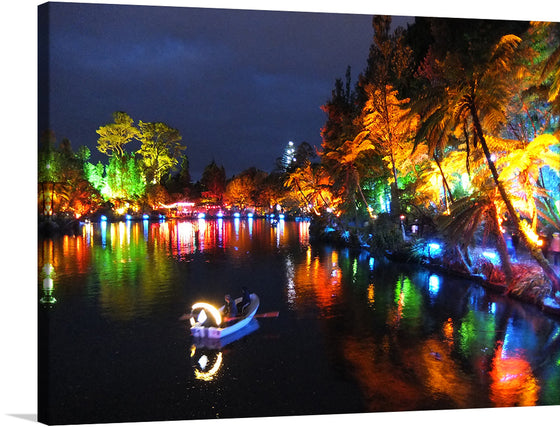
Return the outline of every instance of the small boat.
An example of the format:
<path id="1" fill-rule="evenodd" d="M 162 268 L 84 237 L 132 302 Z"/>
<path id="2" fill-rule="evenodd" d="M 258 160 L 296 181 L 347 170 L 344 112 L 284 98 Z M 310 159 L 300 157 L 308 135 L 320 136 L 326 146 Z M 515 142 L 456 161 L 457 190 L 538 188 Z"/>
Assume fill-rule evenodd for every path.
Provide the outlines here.
<path id="1" fill-rule="evenodd" d="M 253 293 L 250 296 L 250 304 L 243 310 L 242 314 L 234 318 L 224 318 L 223 316 L 225 305 L 218 309 L 207 303 L 197 303 L 193 305 L 191 313 L 191 333 L 194 337 L 214 339 L 220 339 L 232 334 L 246 327 L 251 321 L 255 315 L 259 307 L 260 301 L 257 295 Z M 242 300 L 242 296 L 235 300 L 235 304 L 240 304 Z"/>

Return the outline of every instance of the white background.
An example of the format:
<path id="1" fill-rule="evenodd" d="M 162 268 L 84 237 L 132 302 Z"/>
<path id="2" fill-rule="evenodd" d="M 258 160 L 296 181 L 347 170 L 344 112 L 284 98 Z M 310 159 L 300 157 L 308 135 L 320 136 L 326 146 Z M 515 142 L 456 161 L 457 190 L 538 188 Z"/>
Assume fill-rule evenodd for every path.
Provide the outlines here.
<path id="1" fill-rule="evenodd" d="M 0 420 L 2 426 L 25 426 L 36 422 L 37 404 L 37 335 L 36 331 L 37 265 L 36 187 L 37 45 L 37 6 L 43 2 L 27 0 L 2 1 L 0 20 L 1 41 L 0 59 L 1 86 L 0 99 L 0 120 L 2 132 L 0 138 L 1 183 L 0 206 L 0 237 L 6 244 L 0 244 L 0 270 L 5 272 L 0 284 L 1 341 L 0 348 L 1 383 Z M 528 20 L 560 21 L 560 8 L 558 0 L 516 1 L 471 0 L 464 2 L 425 0 L 362 1 L 354 0 L 266 0 L 130 1 L 107 0 L 103 3 L 305 11 L 420 16 L 462 17 Z M 189 427 L 210 426 L 256 426 L 264 424 L 273 427 L 289 424 L 319 423 L 329 425 L 351 424 L 358 425 L 397 426 L 401 425 L 430 426 L 446 425 L 461 426 L 504 424 L 508 426 L 557 423 L 560 418 L 560 405 L 552 407 L 364 414 L 328 416 L 261 418 L 212 421 L 214 420 L 123 424 L 117 426 L 167 426 L 181 425 Z"/>

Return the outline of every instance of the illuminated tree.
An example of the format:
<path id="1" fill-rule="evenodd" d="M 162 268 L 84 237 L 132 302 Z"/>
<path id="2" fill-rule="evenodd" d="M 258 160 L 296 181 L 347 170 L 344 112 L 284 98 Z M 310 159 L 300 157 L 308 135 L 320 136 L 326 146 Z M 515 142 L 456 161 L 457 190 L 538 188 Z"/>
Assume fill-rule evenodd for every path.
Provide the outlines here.
<path id="1" fill-rule="evenodd" d="M 237 206 L 242 209 L 249 205 L 253 205 L 253 194 L 256 188 L 254 180 L 250 175 L 245 174 L 241 174 L 238 176 L 233 177 L 227 185 L 224 195 L 224 200 L 231 205 Z"/>
<path id="2" fill-rule="evenodd" d="M 399 91 L 409 85 L 412 75 L 413 70 L 412 66 L 413 58 L 413 54 L 412 50 L 406 43 L 406 32 L 402 27 L 398 27 L 391 33 L 392 17 L 385 15 L 377 15 L 372 18 L 373 38 L 367 62 L 367 66 L 360 81 L 358 96 L 360 99 L 359 103 L 363 105 L 368 97 L 368 91 L 364 90 L 369 84 L 380 90 L 389 85 Z"/>
<path id="3" fill-rule="evenodd" d="M 263 176 L 263 180 L 258 180 L 255 192 L 253 194 L 254 203 L 256 207 L 266 210 L 273 206 L 280 204 L 283 205 L 288 201 L 289 197 L 283 186 L 284 174 L 274 172 Z"/>
<path id="4" fill-rule="evenodd" d="M 142 144 L 138 152 L 142 157 L 143 167 L 145 176 L 148 182 L 158 184 L 161 182 L 162 176 L 172 169 L 178 162 L 178 158 L 180 154 L 186 147 L 180 144 L 182 137 L 177 129 L 171 128 L 164 123 L 158 122 L 152 123 L 148 123 L 140 121 L 138 126 L 140 131 L 138 137 Z"/>
<path id="5" fill-rule="evenodd" d="M 380 88 L 369 84 L 365 89 L 368 96 L 363 112 L 362 122 L 368 138 L 383 158 L 384 162 L 392 177 L 391 185 L 392 189 L 392 212 L 400 215 L 401 209 L 399 198 L 397 163 L 396 158 L 400 152 L 405 155 L 412 152 L 413 147 L 410 142 L 418 120 L 416 115 L 412 115 L 407 107 L 409 99 L 399 100 L 397 96 L 397 92 L 389 85 Z"/>
<path id="6" fill-rule="evenodd" d="M 41 214 L 48 216 L 53 215 L 53 208 L 55 193 L 55 187 L 56 183 L 59 179 L 60 169 L 60 158 L 59 153 L 54 149 L 55 139 L 54 132 L 49 130 L 43 133 L 40 140 L 38 155 L 38 200 L 41 207 Z"/>
<path id="7" fill-rule="evenodd" d="M 57 147 L 55 147 L 55 138 L 52 132 L 44 137 L 41 143 L 39 153 L 39 180 L 39 202 L 42 213 L 48 215 L 65 213 L 77 218 L 96 209 L 101 201 L 98 191 L 90 185 L 84 172 L 84 163 L 89 157 L 89 149 L 83 147 L 75 154 L 68 139 L 63 139 Z"/>
<path id="8" fill-rule="evenodd" d="M 179 171 L 173 174 L 169 174 L 169 177 L 166 183 L 166 187 L 170 193 L 175 193 L 177 198 L 183 198 L 191 194 L 191 177 L 189 167 L 189 160 L 186 154 L 180 157 L 180 166 Z"/>
<path id="9" fill-rule="evenodd" d="M 346 141 L 355 137 L 358 132 L 354 120 L 359 111 L 356 105 L 356 94 L 351 89 L 351 81 L 350 67 L 347 68 L 345 84 L 341 79 L 336 79 L 335 83 L 335 87 L 331 95 L 331 99 L 320 108 L 327 114 L 327 119 L 325 125 L 321 130 L 322 142 L 322 152 L 325 154 L 337 149 Z M 322 161 L 328 164 L 329 158 L 323 157 Z"/>
<path id="10" fill-rule="evenodd" d="M 153 209 L 157 209 L 161 205 L 166 204 L 169 200 L 169 195 L 167 191 L 163 185 L 158 184 L 154 184 L 148 186 L 146 191 L 145 198 L 148 205 Z"/>
<path id="11" fill-rule="evenodd" d="M 332 173 L 335 183 L 341 196 L 356 214 L 356 194 L 358 192 L 370 217 L 372 217 L 371 210 L 362 190 L 360 182 L 361 178 L 370 170 L 366 154 L 374 152 L 375 147 L 367 138 L 369 131 L 363 131 L 352 140 L 348 140 L 342 146 L 323 155 L 334 162 L 334 166 Z"/>
<path id="12" fill-rule="evenodd" d="M 111 157 L 123 158 L 125 154 L 124 146 L 139 136 L 139 131 L 133 124 L 133 120 L 126 112 L 115 112 L 113 114 L 114 122 L 101 127 L 95 131 L 99 134 L 98 143 L 98 150 L 103 153 Z"/>
<path id="13" fill-rule="evenodd" d="M 337 208 L 341 200 L 335 200 L 331 191 L 333 184 L 329 175 L 321 164 L 313 164 L 308 161 L 304 165 L 297 168 L 289 174 L 284 185 L 291 190 L 293 198 L 300 201 L 300 205 L 307 209 L 311 209 L 318 215 L 320 210 L 331 209 L 333 210 Z"/>
<path id="14" fill-rule="evenodd" d="M 219 167 L 213 160 L 210 164 L 205 167 L 200 182 L 203 189 L 203 193 L 207 193 L 208 195 L 207 199 L 215 203 L 221 203 L 222 201 L 226 186 L 226 178 L 224 166 Z"/>
<path id="15" fill-rule="evenodd" d="M 507 212 L 515 230 L 521 237 L 533 257 L 539 264 L 556 289 L 560 291 L 560 280 L 542 253 L 536 241 L 532 240 L 522 225 L 519 215 L 500 177 L 487 141 L 487 135 L 499 135 L 507 120 L 505 107 L 512 97 L 512 91 L 516 88 L 515 81 L 524 75 L 524 68 L 516 59 L 517 49 L 521 40 L 516 34 L 500 34 L 500 25 L 490 21 L 464 28 L 459 25 L 443 28 L 444 40 L 440 40 L 446 47 L 438 57 L 441 65 L 437 77 L 431 77 L 425 95 L 416 103 L 416 111 L 423 113 L 421 129 L 417 136 L 419 140 L 426 139 L 429 144 L 445 144 L 447 135 L 457 126 L 461 126 L 470 137 L 467 143 L 482 149 L 495 186 L 506 207 Z M 471 37 L 453 37 L 463 31 Z M 426 137 L 438 134 L 442 137 Z"/>
<path id="16" fill-rule="evenodd" d="M 497 163 L 500 173 L 500 179 L 505 185 L 517 211 L 531 222 L 531 230 L 535 235 L 538 231 L 537 226 L 539 216 L 546 219 L 549 223 L 554 224 L 556 219 L 548 217 L 542 203 L 538 203 L 539 199 L 547 199 L 549 195 L 545 188 L 540 185 L 541 169 L 548 166 L 560 177 L 560 154 L 552 150 L 554 146 L 558 147 L 559 141 L 552 134 L 544 134 L 536 137 L 527 146 L 515 149 L 499 159 Z"/>
<path id="17" fill-rule="evenodd" d="M 560 104 L 559 100 L 560 90 L 560 23 L 545 22 L 532 23 L 533 28 L 536 32 L 541 31 L 544 33 L 543 37 L 547 46 L 545 50 L 546 59 L 540 75 L 539 83 L 545 85 L 548 90 L 548 94 L 547 101 L 551 104 L 552 112 L 557 115 L 560 115 Z M 557 126 L 555 136 L 560 139 L 560 127 Z"/>
<path id="18" fill-rule="evenodd" d="M 103 192 L 106 186 L 105 173 L 105 167 L 101 161 L 100 161 L 95 165 L 89 162 L 84 162 L 84 170 L 86 178 L 95 189 L 100 192 Z"/>

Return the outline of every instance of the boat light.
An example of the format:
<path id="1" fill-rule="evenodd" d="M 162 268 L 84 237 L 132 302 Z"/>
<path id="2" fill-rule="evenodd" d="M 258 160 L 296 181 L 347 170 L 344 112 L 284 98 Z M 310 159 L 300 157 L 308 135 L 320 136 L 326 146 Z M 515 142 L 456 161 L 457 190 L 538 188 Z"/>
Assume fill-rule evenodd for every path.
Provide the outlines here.
<path id="1" fill-rule="evenodd" d="M 217 356 L 215 362 L 209 370 L 205 372 L 204 369 L 208 366 L 209 358 L 205 355 L 201 356 L 201 357 L 198 361 L 198 365 L 203 369 L 202 371 L 197 368 L 195 370 L 195 375 L 196 379 L 207 381 L 211 381 L 219 370 L 222 364 L 223 356 L 221 351 Z M 204 368 L 201 366 L 204 365 Z"/>
<path id="2" fill-rule="evenodd" d="M 212 316 L 217 325 L 220 325 L 222 322 L 222 317 L 218 309 L 210 304 L 202 302 L 198 302 L 200 303 L 195 303 L 192 307 L 192 312 L 198 309 L 202 309 L 202 310 L 197 319 L 191 318 L 191 325 L 193 326 L 197 323 L 203 323 L 208 318 L 208 314 Z M 200 317 L 203 316 L 203 318 Z"/>

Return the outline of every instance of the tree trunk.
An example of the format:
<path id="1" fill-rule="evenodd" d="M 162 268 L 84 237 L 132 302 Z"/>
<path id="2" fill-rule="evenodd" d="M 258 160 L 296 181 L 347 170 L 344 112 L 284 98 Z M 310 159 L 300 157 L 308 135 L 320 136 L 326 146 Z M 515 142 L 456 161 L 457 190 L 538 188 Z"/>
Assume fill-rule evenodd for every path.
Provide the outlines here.
<path id="1" fill-rule="evenodd" d="M 400 215 L 401 211 L 401 206 L 400 202 L 398 185 L 397 176 L 397 172 L 392 150 L 390 154 L 391 161 L 391 165 L 394 182 L 391 188 L 392 193 L 391 196 L 391 213 L 394 215 Z"/>
<path id="2" fill-rule="evenodd" d="M 511 262 L 506 243 L 502 232 L 500 228 L 498 214 L 495 205 L 492 203 L 490 210 L 491 219 L 492 225 L 492 232 L 496 239 L 496 248 L 499 254 L 503 271 L 505 275 L 506 280 L 506 284 L 510 289 L 513 285 L 513 274 Z"/>
<path id="3" fill-rule="evenodd" d="M 357 186 L 362 199 L 366 207 L 366 209 L 371 220 L 372 218 L 373 220 L 373 216 L 369 208 L 369 206 L 361 188 L 359 181 L 358 179 L 358 184 Z"/>
<path id="4" fill-rule="evenodd" d="M 526 246 L 529 250 L 531 255 L 540 266 L 545 274 L 551 282 L 554 290 L 560 292 L 560 279 L 548 261 L 543 255 L 540 249 L 527 235 L 521 226 L 521 221 L 507 193 L 499 180 L 499 175 L 493 161 L 484 137 L 474 101 L 471 101 L 469 107 L 478 138 L 480 142 L 497 188 L 507 208 L 516 231 L 519 235 Z"/>
<path id="5" fill-rule="evenodd" d="M 434 155 L 433 157 L 440 171 L 441 176 L 443 181 L 444 187 L 447 193 L 451 203 L 455 203 L 449 186 L 446 178 L 443 171 L 440 163 L 437 157 L 437 156 Z"/>

